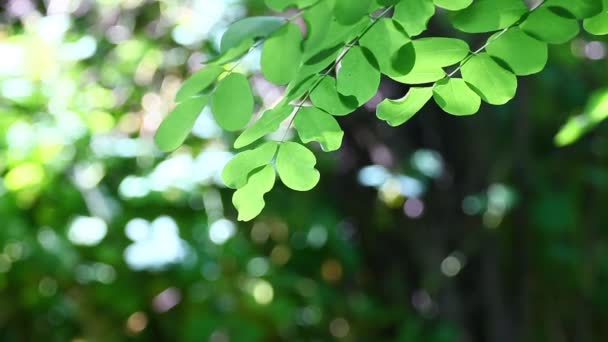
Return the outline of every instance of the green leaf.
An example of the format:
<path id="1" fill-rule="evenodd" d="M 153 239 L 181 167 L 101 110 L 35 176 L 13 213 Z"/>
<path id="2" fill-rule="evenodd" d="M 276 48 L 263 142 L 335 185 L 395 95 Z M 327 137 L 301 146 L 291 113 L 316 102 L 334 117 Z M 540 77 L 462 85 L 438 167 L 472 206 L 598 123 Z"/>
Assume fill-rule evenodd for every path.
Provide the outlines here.
<path id="1" fill-rule="evenodd" d="M 281 123 L 292 113 L 294 107 L 290 105 L 284 104 L 264 112 L 259 120 L 245 130 L 237 139 L 234 144 L 234 148 L 238 149 L 242 148 L 275 131 L 279 128 Z"/>
<path id="2" fill-rule="evenodd" d="M 302 42 L 302 35 L 299 27 L 294 24 L 290 23 L 285 25 L 273 33 L 265 42 L 262 50 L 261 61 L 261 67 L 264 77 L 272 83 L 280 85 L 287 84 L 295 77 L 300 65 L 302 58 L 301 44 Z"/>
<path id="3" fill-rule="evenodd" d="M 376 110 L 376 114 L 378 118 L 385 121 L 392 126 L 397 126 L 406 122 L 422 109 L 425 104 L 429 101 L 433 94 L 433 87 L 411 87 L 405 97 L 397 100 L 385 99 L 379 104 Z"/>
<path id="4" fill-rule="evenodd" d="M 301 107 L 294 121 L 294 125 L 302 142 L 307 143 L 313 141 L 319 142 L 323 150 L 327 152 L 339 149 L 341 145 L 344 133 L 335 118 L 329 114 L 315 107 Z"/>
<path id="5" fill-rule="evenodd" d="M 196 95 L 211 86 L 224 71 L 223 67 L 215 65 L 209 65 L 195 73 L 183 83 L 176 95 L 175 100 L 177 102 L 182 102 Z"/>
<path id="6" fill-rule="evenodd" d="M 498 33 L 489 38 L 486 50 L 490 56 L 498 59 L 508 66 L 516 75 L 529 75 L 542 71 L 546 64 L 548 59 L 548 49 L 547 44 L 529 36 L 517 27 L 513 27 L 503 34 Z"/>
<path id="7" fill-rule="evenodd" d="M 288 102 L 298 99 L 302 97 L 318 82 L 322 75 L 316 74 L 312 74 L 300 79 L 300 76 L 290 83 L 287 88 L 285 92 L 286 93 L 285 100 Z"/>
<path id="8" fill-rule="evenodd" d="M 266 142 L 256 148 L 239 153 L 232 159 L 227 164 L 223 170 L 222 175 L 222 181 L 228 188 L 237 189 L 246 185 L 250 173 L 255 170 L 270 163 L 276 152 L 279 144 L 275 142 Z"/>
<path id="9" fill-rule="evenodd" d="M 327 38 L 327 34 L 331 24 L 334 3 L 333 0 L 329 1 L 321 1 L 311 8 L 305 11 L 303 15 L 303 18 L 306 24 L 306 29 L 307 35 L 305 39 L 304 46 L 304 51 L 319 51 L 317 49 L 323 42 Z"/>
<path id="10" fill-rule="evenodd" d="M 435 5 L 451 11 L 455 11 L 464 9 L 471 5 L 473 2 L 473 0 L 434 0 Z"/>
<path id="11" fill-rule="evenodd" d="M 251 88 L 247 79 L 244 75 L 237 73 L 232 73 L 220 81 L 211 96 L 211 110 L 219 126 L 228 131 L 235 131 L 243 128 L 249 121 L 253 113 L 254 105 L 254 100 Z"/>
<path id="12" fill-rule="evenodd" d="M 413 41 L 413 44 L 416 56 L 416 60 L 415 67 L 423 68 L 433 68 L 449 66 L 460 62 L 469 54 L 470 49 L 467 43 L 462 40 L 453 38 L 435 37 L 430 37 L 428 38 L 423 38 Z"/>
<path id="13" fill-rule="evenodd" d="M 364 104 L 376 94 L 380 83 L 380 73 L 377 67 L 377 63 L 372 53 L 368 50 L 359 46 L 355 46 L 348 51 L 341 62 L 341 67 L 338 72 L 337 77 L 337 88 L 339 93 L 348 96 L 354 96 L 357 100 L 359 104 Z"/>
<path id="14" fill-rule="evenodd" d="M 479 33 L 499 30 L 507 27 L 517 22 L 524 14 L 528 12 L 528 9 L 522 0 L 476 0 L 469 6 L 463 10 L 451 13 L 451 20 L 454 27 L 464 32 L 471 33 Z"/>
<path id="15" fill-rule="evenodd" d="M 264 0 L 267 7 L 275 11 L 280 12 L 290 7 L 296 7 L 301 8 L 306 7 L 311 5 L 320 0 Z"/>
<path id="16" fill-rule="evenodd" d="M 596 35 L 608 35 L 608 0 L 604 0 L 604 8 L 602 12 L 594 16 L 584 20 L 583 25 L 584 29 L 591 34 Z"/>
<path id="17" fill-rule="evenodd" d="M 204 62 L 207 64 L 211 64 L 212 63 L 216 65 L 220 65 L 231 62 L 241 57 L 245 54 L 250 50 L 254 43 L 254 39 L 250 39 L 242 41 L 238 46 L 231 48 L 217 56 Z"/>
<path id="18" fill-rule="evenodd" d="M 472 57 L 462 66 L 461 71 L 462 77 L 482 98 L 485 102 L 496 105 L 502 105 L 512 99 L 515 95 L 517 87 L 517 79 L 515 75 L 502 67 L 486 53 L 482 53 Z"/>
<path id="19" fill-rule="evenodd" d="M 159 127 L 154 137 L 154 140 L 159 149 L 166 152 L 173 151 L 183 144 L 192 129 L 196 120 L 208 101 L 208 96 L 202 96 L 189 99 L 179 104 L 163 121 Z"/>
<path id="20" fill-rule="evenodd" d="M 426 30 L 429 21 L 435 12 L 435 7 L 433 4 L 432 0 L 401 0 L 395 7 L 393 19 L 400 23 L 409 35 L 410 36 L 416 36 Z"/>
<path id="21" fill-rule="evenodd" d="M 266 37 L 281 27 L 286 22 L 286 18 L 271 16 L 259 16 L 257 17 L 250 17 L 237 21 L 231 25 L 223 35 L 220 44 L 220 52 L 225 53 L 231 49 L 241 45 L 244 42 L 250 41 L 252 42 L 256 39 Z"/>
<path id="22" fill-rule="evenodd" d="M 362 18 L 367 15 L 372 3 L 372 0 L 358 0 L 354 1 L 350 0 L 335 0 L 335 5 L 334 14 L 337 19 L 340 23 L 347 24 L 353 24 L 357 22 Z"/>
<path id="23" fill-rule="evenodd" d="M 313 153 L 308 149 L 300 144 L 292 142 L 286 142 L 280 145 L 276 161 L 276 168 L 282 182 L 288 187 L 297 191 L 307 191 L 315 187 L 320 178 L 320 174 L 314 167 L 316 164 L 316 159 Z"/>
<path id="24" fill-rule="evenodd" d="M 570 13 L 575 17 L 581 19 L 588 18 L 596 15 L 602 12 L 603 7 L 602 4 L 602 0 L 546 0 L 543 5 L 547 7 L 559 7 L 564 9 Z"/>
<path id="25" fill-rule="evenodd" d="M 410 72 L 403 76 L 395 77 L 390 77 L 395 81 L 406 84 L 421 84 L 435 82 L 445 77 L 446 75 L 445 71 L 440 67 L 432 67 L 420 66 L 414 65 L 413 69 Z"/>
<path id="26" fill-rule="evenodd" d="M 561 146 L 569 145 L 577 140 L 587 132 L 596 126 L 608 117 L 608 88 L 604 88 L 593 93 L 585 107 L 583 114 L 570 118 L 557 134 L 554 139 L 556 145 Z"/>
<path id="27" fill-rule="evenodd" d="M 477 113 L 481 104 L 481 98 L 467 85 L 463 79 L 455 78 L 450 78 L 439 81 L 433 89 L 433 97 L 436 103 L 446 112 L 453 115 L 471 115 Z"/>
<path id="28" fill-rule="evenodd" d="M 270 191 L 271 191 L 274 186 L 276 178 L 276 174 L 272 165 L 268 165 L 252 174 L 247 181 L 246 185 L 237 190 L 233 195 L 232 202 L 238 212 L 238 221 L 250 221 L 259 215 L 265 206 L 264 195 Z"/>
<path id="29" fill-rule="evenodd" d="M 520 26 L 522 30 L 533 37 L 551 44 L 562 44 L 568 42 L 579 33 L 579 25 L 576 19 L 566 18 L 557 14 L 556 12 L 548 8 L 542 7 L 532 12 Z"/>
<path id="30" fill-rule="evenodd" d="M 350 114 L 359 107 L 356 97 L 350 96 L 345 96 L 337 92 L 336 79 L 330 76 L 326 76 L 311 93 L 310 98 L 312 103 L 319 108 L 320 108 L 333 115 L 340 116 Z"/>
<path id="31" fill-rule="evenodd" d="M 410 38 L 400 24 L 393 20 L 388 18 L 382 18 L 360 39 L 360 45 L 370 50 L 376 59 L 380 68 L 381 72 L 389 76 L 393 76 L 397 77 L 407 73 L 413 68 L 416 58 L 415 52 L 410 42 Z"/>

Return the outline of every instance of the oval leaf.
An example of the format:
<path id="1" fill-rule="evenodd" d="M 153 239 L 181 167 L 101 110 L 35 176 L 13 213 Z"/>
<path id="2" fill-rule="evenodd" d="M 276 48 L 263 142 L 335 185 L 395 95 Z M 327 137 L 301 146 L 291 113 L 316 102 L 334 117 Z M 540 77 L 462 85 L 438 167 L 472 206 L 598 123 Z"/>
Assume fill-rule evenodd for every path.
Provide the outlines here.
<path id="1" fill-rule="evenodd" d="M 280 145 L 276 161 L 276 168 L 282 182 L 288 187 L 297 191 L 307 191 L 313 188 L 318 182 L 320 178 L 320 174 L 314 167 L 316 164 L 316 159 L 313 153 L 308 149 L 300 144 L 292 142 L 286 142 Z"/>
<path id="2" fill-rule="evenodd" d="M 280 106 L 264 112 L 261 118 L 243 132 L 237 139 L 234 144 L 234 147 L 238 149 L 246 146 L 256 141 L 264 136 L 277 130 L 282 122 L 292 113 L 294 107 L 290 105 L 280 105 Z"/>
<path id="3" fill-rule="evenodd" d="M 270 191 L 271 191 L 274 186 L 276 178 L 275 170 L 272 165 L 268 165 L 260 170 L 253 173 L 247 181 L 246 185 L 236 191 L 233 196 L 232 202 L 238 212 L 238 221 L 249 221 L 259 215 L 265 206 L 264 195 Z"/>
<path id="4" fill-rule="evenodd" d="M 279 29 L 270 36 L 264 44 L 261 57 L 261 67 L 264 77 L 271 82 L 278 85 L 283 85 L 289 83 L 295 76 L 299 68 L 302 57 L 301 45 L 302 41 L 302 35 L 299 27 L 295 24 L 289 23 Z"/>
<path id="5" fill-rule="evenodd" d="M 357 98 L 350 96 L 345 96 L 337 92 L 336 79 L 330 76 L 327 76 L 322 79 L 315 89 L 311 93 L 310 98 L 312 103 L 319 108 L 320 108 L 333 115 L 340 116 L 349 114 L 358 108 Z"/>
<path id="6" fill-rule="evenodd" d="M 207 88 L 216 81 L 219 76 L 224 72 L 224 68 L 220 66 L 214 65 L 209 65 L 195 73 L 183 83 L 176 95 L 175 100 L 177 102 L 181 102 L 186 100 L 196 95 Z"/>
<path id="7" fill-rule="evenodd" d="M 531 37 L 515 26 L 501 35 L 497 34 L 489 38 L 486 50 L 491 56 L 498 59 L 503 62 L 517 75 L 529 75 L 542 71 L 546 64 L 548 59 L 548 48 L 547 44 Z"/>
<path id="8" fill-rule="evenodd" d="M 247 79 L 244 75 L 237 73 L 232 73 L 219 82 L 218 86 L 212 94 L 211 99 L 211 110 L 218 124 L 224 129 L 230 131 L 235 131 L 243 128 L 249 121 L 253 113 L 254 105 L 254 100 L 251 88 Z"/>
<path id="9" fill-rule="evenodd" d="M 222 180 L 225 185 L 230 188 L 237 189 L 246 185 L 251 172 L 269 163 L 272 159 L 277 151 L 278 143 L 274 142 L 267 142 L 254 149 L 245 151 L 238 154 L 232 159 L 227 164 L 224 168 L 222 174 Z"/>
<path id="10" fill-rule="evenodd" d="M 154 137 L 155 144 L 163 151 L 168 152 L 176 149 L 183 144 L 192 129 L 196 120 L 208 101 L 208 96 L 200 96 L 202 97 L 192 98 L 179 104 L 163 121 L 159 127 Z"/>
<path id="11" fill-rule="evenodd" d="M 375 59 L 370 51 L 364 48 L 356 46 L 348 51 L 341 62 L 341 67 L 338 72 L 337 77 L 337 88 L 340 93 L 347 96 L 354 96 L 357 100 L 359 104 L 364 104 L 376 94 L 380 83 L 380 76 Z"/>
<path id="12" fill-rule="evenodd" d="M 432 0 L 401 0 L 395 7 L 393 18 L 395 20 L 401 24 L 409 36 L 415 36 L 420 34 L 426 30 L 429 21 L 435 12 L 435 7 L 433 4 Z"/>
<path id="13" fill-rule="evenodd" d="M 386 99 L 379 104 L 376 111 L 376 114 L 378 118 L 385 121 L 392 126 L 397 126 L 404 123 L 414 116 L 417 112 L 421 110 L 425 104 L 429 101 L 433 94 L 433 90 L 432 87 L 412 87 L 403 99 L 394 100 Z"/>
<path id="14" fill-rule="evenodd" d="M 244 42 L 250 41 L 252 42 L 256 39 L 266 37 L 275 31 L 286 22 L 286 18 L 271 16 L 259 16 L 257 17 L 250 17 L 237 21 L 230 26 L 223 35 L 220 44 L 220 52 L 225 53 L 231 49 L 241 45 Z"/>
<path id="15" fill-rule="evenodd" d="M 451 20 L 454 27 L 464 32 L 471 33 L 479 33 L 495 31 L 508 27 L 518 21 L 529 10 L 522 0 L 476 0 L 469 6 L 461 11 L 453 12 L 451 16 Z"/>
<path id="16" fill-rule="evenodd" d="M 532 12 L 520 26 L 526 33 L 542 41 L 553 44 L 562 44 L 568 42 L 578 34 L 580 29 L 577 19 L 568 18 L 561 16 L 549 8 L 543 7 Z"/>
<path id="17" fill-rule="evenodd" d="M 341 145 L 344 133 L 335 118 L 329 114 L 315 107 L 302 107 L 295 118 L 294 125 L 302 142 L 306 143 L 314 141 L 318 142 L 321 146 L 323 150 L 327 152 L 339 149 Z"/>
<path id="18" fill-rule="evenodd" d="M 462 77 L 482 98 L 485 102 L 496 105 L 504 104 L 514 97 L 517 89 L 517 79 L 515 75 L 502 67 L 486 53 L 483 53 L 472 57 L 462 66 L 461 71 Z"/>
<path id="19" fill-rule="evenodd" d="M 433 90 L 433 97 L 436 103 L 446 112 L 453 115 L 471 115 L 477 113 L 481 104 L 481 98 L 466 84 L 464 80 L 457 78 L 450 78 L 439 81 L 435 86 Z"/>

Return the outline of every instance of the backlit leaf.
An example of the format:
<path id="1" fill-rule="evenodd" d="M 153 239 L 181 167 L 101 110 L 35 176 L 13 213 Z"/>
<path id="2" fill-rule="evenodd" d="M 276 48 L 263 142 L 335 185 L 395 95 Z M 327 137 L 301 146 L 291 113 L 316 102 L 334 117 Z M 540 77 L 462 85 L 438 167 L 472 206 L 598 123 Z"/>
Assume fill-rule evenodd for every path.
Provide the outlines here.
<path id="1" fill-rule="evenodd" d="M 244 147 L 277 130 L 282 122 L 293 112 L 293 106 L 289 105 L 279 105 L 278 107 L 265 111 L 262 115 L 259 120 L 245 130 L 237 139 L 234 144 L 234 147 L 238 149 Z"/>
<path id="2" fill-rule="evenodd" d="M 282 182 L 288 187 L 297 191 L 307 191 L 313 188 L 318 182 L 320 178 L 319 172 L 314 168 L 316 164 L 316 159 L 313 153 L 303 145 L 293 142 L 285 142 L 280 145 L 276 160 L 276 168 Z"/>
<path id="3" fill-rule="evenodd" d="M 521 25 L 522 30 L 533 37 L 545 42 L 553 44 L 561 44 L 569 41 L 579 33 L 579 25 L 577 20 L 561 16 L 549 8 L 543 7 L 532 12 Z"/>
<path id="4" fill-rule="evenodd" d="M 438 82 L 433 90 L 433 97 L 436 103 L 446 112 L 453 115 L 471 115 L 477 113 L 481 104 L 481 98 L 466 84 L 464 80 L 457 78 L 449 78 Z"/>
<path id="5" fill-rule="evenodd" d="M 350 49 L 342 60 L 341 65 L 337 75 L 337 88 L 340 93 L 347 96 L 354 96 L 357 100 L 359 104 L 364 104 L 376 94 L 380 83 L 380 76 L 375 59 L 370 51 L 361 47 L 357 46 Z"/>
<path id="6" fill-rule="evenodd" d="M 326 76 L 312 92 L 310 98 L 313 104 L 318 107 L 333 115 L 340 116 L 349 114 L 358 108 L 357 98 L 350 96 L 345 96 L 337 92 L 336 79 L 330 76 Z"/>
<path id="7" fill-rule="evenodd" d="M 173 151 L 183 144 L 192 129 L 196 120 L 208 101 L 208 96 L 202 96 L 189 99 L 181 103 L 163 120 L 154 137 L 154 141 L 159 148 L 164 151 Z"/>
<path id="8" fill-rule="evenodd" d="M 517 89 L 517 79 L 515 75 L 502 67 L 486 53 L 482 53 L 472 57 L 469 61 L 462 66 L 461 71 L 462 77 L 482 98 L 485 102 L 496 105 L 504 104 L 514 97 Z"/>
<path id="9" fill-rule="evenodd" d="M 515 27 L 510 29 L 502 35 L 497 34 L 489 38 L 489 44 L 486 49 L 489 55 L 503 62 L 517 75 L 530 75 L 542 71 L 546 64 L 548 59 L 548 49 L 547 44 L 531 37 L 518 28 Z"/>
<path id="10" fill-rule="evenodd" d="M 294 121 L 294 125 L 302 142 L 306 143 L 314 141 L 318 142 L 321 146 L 323 150 L 327 152 L 339 149 L 341 145 L 344 133 L 334 117 L 318 108 L 312 107 L 302 107 L 299 111 Z"/>
<path id="11" fill-rule="evenodd" d="M 276 174 L 272 165 L 268 165 L 261 169 L 251 174 L 245 185 L 237 190 L 233 195 L 232 202 L 238 212 L 238 221 L 249 221 L 259 215 L 265 206 L 264 195 L 270 191 L 274 186 L 276 178 Z"/>
<path id="12" fill-rule="evenodd" d="M 378 118 L 385 121 L 392 126 L 397 126 L 404 123 L 415 115 L 429 101 L 433 94 L 433 90 L 432 87 L 411 87 L 405 97 L 397 100 L 385 99 L 377 106 L 376 114 Z"/>
<path id="13" fill-rule="evenodd" d="M 407 33 L 411 36 L 416 36 L 426 30 L 428 22 L 435 12 L 435 7 L 432 0 L 401 0 L 395 7 L 393 18 L 395 20 L 401 24 Z"/>
<path id="14" fill-rule="evenodd" d="M 183 83 L 176 95 L 175 100 L 177 102 L 181 102 L 186 100 L 196 95 L 207 88 L 216 81 L 219 76 L 223 73 L 225 69 L 223 67 L 215 65 L 210 65 L 200 70 L 195 73 Z"/>
<path id="15" fill-rule="evenodd" d="M 476 0 L 471 5 L 464 9 L 459 11 L 453 12 L 451 16 L 451 20 L 454 27 L 464 32 L 473 33 L 491 32 L 505 28 L 517 22 L 528 10 L 523 0 Z"/>
<path id="16" fill-rule="evenodd" d="M 222 180 L 225 185 L 230 188 L 237 189 L 246 185 L 250 173 L 255 170 L 270 163 L 276 152 L 279 144 L 275 142 L 266 142 L 256 148 L 239 153 L 224 167 L 222 174 Z"/>
<path id="17" fill-rule="evenodd" d="M 249 121 L 253 113 L 254 105 L 254 100 L 251 88 L 247 79 L 244 75 L 237 73 L 232 73 L 218 83 L 218 85 L 211 96 L 211 108 L 213 115 L 219 126 L 228 131 L 235 131 L 243 128 Z"/>
<path id="18" fill-rule="evenodd" d="M 234 48 L 240 45 L 244 42 L 250 41 L 252 42 L 256 39 L 266 37 L 281 27 L 286 22 L 285 18 L 273 16 L 259 16 L 257 17 L 249 17 L 235 22 L 231 25 L 229 27 L 223 35 L 220 44 L 220 52 L 225 53 L 230 49 Z"/>
<path id="19" fill-rule="evenodd" d="M 302 35 L 299 27 L 294 24 L 290 23 L 285 25 L 273 33 L 265 42 L 262 50 L 261 61 L 262 72 L 265 78 L 273 83 L 280 85 L 289 83 L 295 76 L 299 68 L 302 57 L 301 45 L 302 41 Z"/>

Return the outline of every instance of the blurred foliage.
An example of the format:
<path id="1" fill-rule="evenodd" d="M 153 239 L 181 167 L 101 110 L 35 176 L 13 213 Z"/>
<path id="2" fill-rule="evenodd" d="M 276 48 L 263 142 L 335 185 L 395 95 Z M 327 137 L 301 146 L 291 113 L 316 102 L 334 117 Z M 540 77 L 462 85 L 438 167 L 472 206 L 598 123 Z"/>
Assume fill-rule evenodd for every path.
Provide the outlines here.
<path id="1" fill-rule="evenodd" d="M 608 132 L 603 125 L 567 148 L 555 148 L 552 137 L 571 114 L 582 113 L 591 93 L 606 86 L 606 42 L 584 35 L 570 44 L 552 47 L 549 64 L 543 73 L 523 79 L 517 99 L 503 107 L 484 106 L 478 115 L 467 119 L 448 117 L 432 106 L 401 128 L 390 128 L 364 109 L 340 121 L 346 132 L 344 150 L 319 158 L 319 169 L 327 176 L 313 192 L 294 194 L 281 188 L 269 195 L 267 210 L 254 223 L 238 225 L 228 191 L 219 185 L 219 172 L 231 155 L 228 146 L 234 136 L 224 136 L 205 111 L 186 146 L 167 156 L 154 148 L 151 136 L 173 104 L 172 100 L 181 81 L 217 50 L 217 39 L 227 24 L 244 15 L 263 12 L 262 1 L 196 0 L 183 1 L 107 0 L 8 0 L 0 6 L 0 341 L 119 341 L 123 340 L 178 341 L 332 340 L 361 341 L 602 341 L 607 340 L 608 302 L 608 213 L 602 208 L 608 199 Z M 441 14 L 431 24 L 432 35 L 455 36 L 448 29 Z M 260 102 L 278 91 L 262 81 L 255 83 Z M 387 82 L 381 90 L 393 99 L 406 92 L 400 85 Z M 260 55 L 253 54 L 242 66 L 255 69 Z M 480 47 L 482 39 L 468 42 Z"/>

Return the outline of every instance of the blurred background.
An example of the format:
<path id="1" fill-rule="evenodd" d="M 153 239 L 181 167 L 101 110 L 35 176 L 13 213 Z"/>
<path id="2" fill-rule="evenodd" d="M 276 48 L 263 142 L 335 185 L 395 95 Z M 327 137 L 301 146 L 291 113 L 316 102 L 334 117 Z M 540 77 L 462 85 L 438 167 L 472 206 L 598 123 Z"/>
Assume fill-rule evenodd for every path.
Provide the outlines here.
<path id="1" fill-rule="evenodd" d="M 569 44 L 550 47 L 550 63 L 541 74 L 521 78 L 517 98 L 503 107 L 484 106 L 477 116 L 462 118 L 447 116 L 431 103 L 409 123 L 394 129 L 377 120 L 373 112 L 381 97 L 400 98 L 408 88 L 386 81 L 378 97 L 356 113 L 340 119 L 347 136 L 340 152 L 318 155 L 323 180 L 312 192 L 296 193 L 279 186 L 267 196 L 267 208 L 253 223 L 237 224 L 230 191 L 222 187 L 218 174 L 232 155 L 230 147 L 235 136 L 224 134 L 204 110 L 186 146 L 169 155 L 158 152 L 150 138 L 173 104 L 172 99 L 181 82 L 215 52 L 226 25 L 241 17 L 263 13 L 262 0 L 1 0 L 0 5 L 0 341 L 332 341 L 608 341 L 608 209 L 608 127 L 600 126 L 569 147 L 557 148 L 553 136 L 570 117 L 581 114 L 591 94 L 608 85 L 607 41 L 584 34 Z M 452 30 L 443 12 L 431 21 L 429 35 L 462 37 L 474 47 L 483 45 L 485 35 L 464 35 Z M 273 103 L 281 92 L 256 75 L 252 80 L 261 104 Z M 239 68 L 246 73 L 258 70 L 259 51 L 254 51 Z"/>

